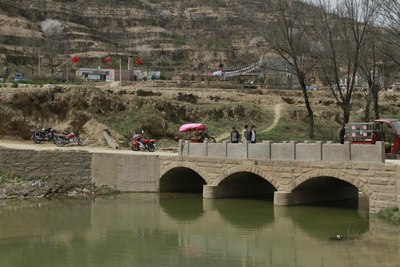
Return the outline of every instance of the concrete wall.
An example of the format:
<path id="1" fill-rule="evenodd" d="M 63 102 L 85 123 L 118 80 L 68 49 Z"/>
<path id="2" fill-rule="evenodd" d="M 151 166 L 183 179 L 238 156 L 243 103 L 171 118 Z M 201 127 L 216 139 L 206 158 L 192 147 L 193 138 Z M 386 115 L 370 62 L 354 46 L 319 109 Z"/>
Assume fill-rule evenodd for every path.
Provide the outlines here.
<path id="1" fill-rule="evenodd" d="M 385 154 L 383 142 L 378 142 L 374 145 L 368 144 L 352 144 L 348 141 L 343 144 L 329 142 L 323 143 L 319 141 L 315 143 L 297 143 L 293 141 L 280 143 L 273 143 L 269 141 L 254 144 L 242 143 L 234 144 L 225 142 L 221 143 L 192 143 L 188 141 L 181 142 L 180 155 L 192 157 L 224 157 L 242 159 L 248 158 L 253 159 L 284 160 L 319 161 L 324 161 L 339 162 L 343 161 L 368 162 L 374 162 L 381 163 L 385 161 Z"/>
<path id="2" fill-rule="evenodd" d="M 22 175 L 31 177 L 38 176 L 48 176 L 69 178 L 83 185 L 87 185 L 92 184 L 91 169 L 91 162 L 92 154 L 88 152 L 76 151 L 70 151 L 50 150 L 46 151 L 7 149 L 9 148 L 0 148 L 0 169 L 5 170 L 11 170 L 19 173 Z"/>
<path id="3" fill-rule="evenodd" d="M 159 171 L 160 161 L 158 155 L 136 155 L 101 153 L 94 153 L 79 151 L 51 150 L 25 150 L 2 148 L 0 146 L 0 170 L 11 170 L 19 173 L 25 176 L 48 176 L 69 178 L 83 185 L 108 186 L 124 192 L 159 192 Z"/>
<path id="4" fill-rule="evenodd" d="M 124 192 L 159 192 L 159 165 L 160 167 L 159 158 L 157 155 L 136 155 L 101 153 L 93 153 L 92 164 L 91 163 L 93 183 L 97 186 L 108 186 Z"/>

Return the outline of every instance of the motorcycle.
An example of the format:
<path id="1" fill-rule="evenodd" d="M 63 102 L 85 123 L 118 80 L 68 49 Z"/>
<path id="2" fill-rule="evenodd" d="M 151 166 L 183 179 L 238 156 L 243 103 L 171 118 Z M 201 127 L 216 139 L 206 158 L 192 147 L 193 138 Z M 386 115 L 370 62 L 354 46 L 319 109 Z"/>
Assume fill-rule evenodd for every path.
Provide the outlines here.
<path id="1" fill-rule="evenodd" d="M 147 150 L 150 152 L 154 152 L 155 150 L 155 139 L 142 139 L 143 132 L 142 130 L 142 134 L 134 134 L 133 137 L 133 142 L 131 148 L 132 150 L 136 151 L 143 150 Z"/>
<path id="2" fill-rule="evenodd" d="M 68 144 L 76 144 L 80 146 L 86 146 L 86 143 L 83 138 L 80 137 L 80 135 L 79 131 L 75 131 L 75 132 L 72 131 L 66 134 L 59 134 L 55 133 L 53 136 L 53 142 L 58 146 L 62 147 Z"/>
<path id="3" fill-rule="evenodd" d="M 45 141 L 49 141 L 53 140 L 53 138 L 55 131 L 52 127 L 48 128 L 36 128 L 33 133 L 31 139 L 35 142 L 33 143 L 39 144 Z"/>

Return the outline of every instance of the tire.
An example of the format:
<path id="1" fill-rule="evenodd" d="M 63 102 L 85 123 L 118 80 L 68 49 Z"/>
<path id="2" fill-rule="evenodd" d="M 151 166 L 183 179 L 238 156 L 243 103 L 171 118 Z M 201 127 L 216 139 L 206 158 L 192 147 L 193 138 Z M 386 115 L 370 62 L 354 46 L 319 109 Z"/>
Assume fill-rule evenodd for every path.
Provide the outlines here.
<path id="1" fill-rule="evenodd" d="M 86 146 L 86 143 L 83 139 L 79 138 L 78 141 L 78 145 L 81 146 Z"/>
<path id="2" fill-rule="evenodd" d="M 139 149 L 140 151 L 139 146 L 137 146 L 133 144 L 132 143 L 131 149 L 134 151 L 139 151 Z"/>
<path id="3" fill-rule="evenodd" d="M 149 144 L 147 147 L 149 152 L 154 152 L 155 150 L 155 146 L 153 144 Z"/>
<path id="4" fill-rule="evenodd" d="M 36 134 L 34 134 L 32 138 L 34 142 L 34 143 L 39 144 L 43 142 L 43 140 L 40 140 L 38 139 Z"/>
<path id="5" fill-rule="evenodd" d="M 53 136 L 53 141 L 57 146 L 62 147 L 66 145 L 66 143 L 62 141 L 62 139 L 58 136 L 54 137 Z"/>

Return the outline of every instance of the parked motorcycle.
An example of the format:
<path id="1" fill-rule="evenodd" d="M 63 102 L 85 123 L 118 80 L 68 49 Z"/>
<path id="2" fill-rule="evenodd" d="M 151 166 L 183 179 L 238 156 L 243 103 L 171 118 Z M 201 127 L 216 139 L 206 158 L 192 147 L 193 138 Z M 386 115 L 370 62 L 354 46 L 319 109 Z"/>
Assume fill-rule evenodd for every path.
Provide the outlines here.
<path id="1" fill-rule="evenodd" d="M 69 144 L 76 144 L 80 146 L 86 146 L 86 143 L 83 138 L 80 137 L 80 135 L 79 131 L 75 131 L 75 132 L 72 131 L 66 134 L 62 134 L 54 133 L 53 138 L 54 143 L 58 146 L 62 147 Z"/>
<path id="2" fill-rule="evenodd" d="M 49 141 L 53 140 L 53 138 L 55 131 L 52 127 L 48 128 L 36 128 L 33 133 L 31 139 L 37 144 L 39 144 L 45 141 Z"/>
<path id="3" fill-rule="evenodd" d="M 150 152 L 154 152 L 155 150 L 155 139 L 143 139 L 142 136 L 144 132 L 143 133 L 143 130 L 141 134 L 134 134 L 133 137 L 133 142 L 131 148 L 132 150 L 137 151 L 143 150 L 147 150 Z"/>

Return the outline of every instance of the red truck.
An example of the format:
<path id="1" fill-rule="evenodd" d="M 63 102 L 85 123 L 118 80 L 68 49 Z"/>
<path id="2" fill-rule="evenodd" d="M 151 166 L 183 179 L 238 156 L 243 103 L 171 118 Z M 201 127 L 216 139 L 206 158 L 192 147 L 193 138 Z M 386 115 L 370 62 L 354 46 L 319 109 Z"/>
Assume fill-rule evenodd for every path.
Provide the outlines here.
<path id="1" fill-rule="evenodd" d="M 345 133 L 344 140 L 349 141 L 355 144 L 375 144 L 376 141 L 384 141 L 385 147 L 385 152 L 387 157 L 392 158 L 399 158 L 400 154 L 400 120 L 396 119 L 384 118 L 386 119 L 378 119 L 373 122 L 365 122 L 347 123 L 345 126 Z"/>

